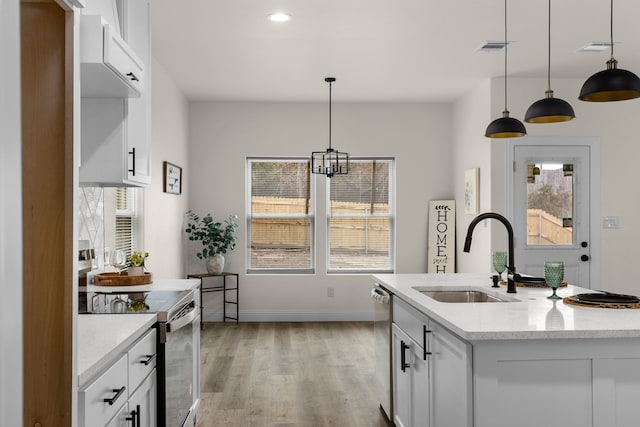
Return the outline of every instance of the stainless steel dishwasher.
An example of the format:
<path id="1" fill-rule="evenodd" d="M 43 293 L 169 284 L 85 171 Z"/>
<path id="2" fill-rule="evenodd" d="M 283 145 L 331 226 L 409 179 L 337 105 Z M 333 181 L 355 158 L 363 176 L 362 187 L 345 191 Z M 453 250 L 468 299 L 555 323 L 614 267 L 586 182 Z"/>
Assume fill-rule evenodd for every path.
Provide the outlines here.
<path id="1" fill-rule="evenodd" d="M 388 421 L 393 419 L 393 396 L 391 392 L 392 377 L 391 362 L 391 329 L 392 313 L 391 294 L 378 284 L 371 291 L 371 297 L 373 301 L 374 309 L 375 368 L 375 375 L 376 389 L 381 410 L 387 418 Z"/>

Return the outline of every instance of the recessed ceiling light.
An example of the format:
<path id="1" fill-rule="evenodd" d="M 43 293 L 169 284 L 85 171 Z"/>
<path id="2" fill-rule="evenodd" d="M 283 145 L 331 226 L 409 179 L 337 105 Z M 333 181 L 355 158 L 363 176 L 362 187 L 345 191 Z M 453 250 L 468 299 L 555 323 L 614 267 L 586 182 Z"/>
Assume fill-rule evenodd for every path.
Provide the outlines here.
<path id="1" fill-rule="evenodd" d="M 611 42 L 591 42 L 576 50 L 578 51 L 575 52 L 600 52 L 609 50 L 611 46 Z M 618 44 L 616 43 L 614 42 L 614 44 Z"/>
<path id="2" fill-rule="evenodd" d="M 287 22 L 291 19 L 291 15 L 286 13 L 281 12 L 277 12 L 269 15 L 268 18 L 273 22 L 279 22 L 277 23 Z"/>

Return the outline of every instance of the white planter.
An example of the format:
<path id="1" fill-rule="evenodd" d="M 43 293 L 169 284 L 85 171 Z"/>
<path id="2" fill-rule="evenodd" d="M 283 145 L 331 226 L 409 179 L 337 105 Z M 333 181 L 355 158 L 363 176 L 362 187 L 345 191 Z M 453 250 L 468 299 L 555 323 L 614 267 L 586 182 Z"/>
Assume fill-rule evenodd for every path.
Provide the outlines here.
<path id="1" fill-rule="evenodd" d="M 140 266 L 136 267 L 128 267 L 127 270 L 127 275 L 130 276 L 140 276 L 144 275 L 144 267 Z"/>
<path id="2" fill-rule="evenodd" d="M 225 259 L 223 255 L 217 254 L 213 256 L 206 259 L 206 266 L 208 274 L 219 274 L 223 272 Z"/>

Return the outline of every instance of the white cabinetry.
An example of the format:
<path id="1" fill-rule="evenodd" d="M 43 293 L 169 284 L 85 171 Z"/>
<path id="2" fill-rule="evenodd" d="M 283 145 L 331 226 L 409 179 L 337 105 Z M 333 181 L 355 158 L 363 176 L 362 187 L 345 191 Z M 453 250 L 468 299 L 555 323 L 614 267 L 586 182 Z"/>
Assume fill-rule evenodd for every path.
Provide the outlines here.
<path id="1" fill-rule="evenodd" d="M 393 302 L 392 353 L 393 388 L 395 407 L 394 421 L 397 426 L 407 427 L 416 426 L 424 427 L 429 426 L 438 427 L 448 425 L 464 427 L 473 425 L 471 346 L 451 333 L 436 322 L 395 296 Z"/>
<path id="2" fill-rule="evenodd" d="M 119 97 L 115 94 L 101 94 L 95 89 L 83 89 L 81 124 L 82 136 L 80 183 L 108 186 L 145 186 L 150 184 L 150 61 L 150 4 L 148 0 L 119 0 L 118 5 L 123 40 L 131 51 L 136 63 L 140 64 L 139 76 L 133 71 L 129 79 L 139 91 L 139 97 Z M 126 63 L 127 54 L 118 50 L 117 35 L 110 41 L 104 38 L 104 43 L 112 47 L 110 52 L 117 52 L 113 61 L 119 69 L 128 70 Z M 81 73 L 81 80 L 91 81 L 93 74 L 83 69 Z M 82 18 L 93 19 L 91 15 Z M 86 41 L 82 38 L 81 45 Z"/>
<path id="3" fill-rule="evenodd" d="M 78 421 L 80 427 L 124 426 L 151 427 L 156 425 L 156 329 L 149 331 L 90 383 L 82 387 L 79 392 L 78 405 L 79 412 Z"/>

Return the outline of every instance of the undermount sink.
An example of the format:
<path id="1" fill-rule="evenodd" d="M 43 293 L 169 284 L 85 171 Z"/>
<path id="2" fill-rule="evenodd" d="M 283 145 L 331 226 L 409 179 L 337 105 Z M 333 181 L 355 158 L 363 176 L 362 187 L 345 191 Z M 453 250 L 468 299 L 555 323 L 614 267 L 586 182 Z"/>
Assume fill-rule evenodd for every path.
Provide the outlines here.
<path id="1" fill-rule="evenodd" d="M 427 296 L 437 301 L 447 303 L 474 303 L 497 302 L 508 302 L 517 301 L 515 298 L 492 295 L 481 290 L 467 289 L 428 289 L 419 287 L 415 287 L 414 289 L 426 296 Z"/>

